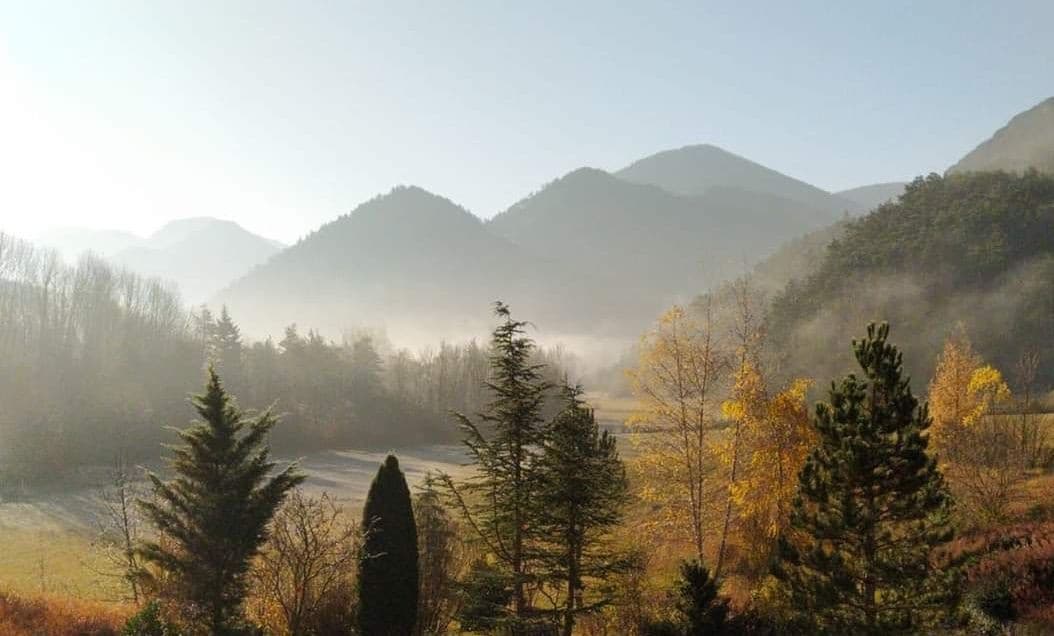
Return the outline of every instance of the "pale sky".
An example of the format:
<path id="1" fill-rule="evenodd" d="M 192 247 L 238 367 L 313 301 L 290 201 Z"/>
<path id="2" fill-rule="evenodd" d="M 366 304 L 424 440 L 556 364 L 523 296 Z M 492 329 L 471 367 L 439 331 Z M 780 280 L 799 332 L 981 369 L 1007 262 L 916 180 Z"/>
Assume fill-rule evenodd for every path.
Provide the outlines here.
<path id="1" fill-rule="evenodd" d="M 31 237 L 47 227 L 76 225 L 148 233 L 172 218 L 207 215 L 231 219 L 264 236 L 290 241 L 398 184 L 416 184 L 452 199 L 482 217 L 491 216 L 552 179 L 584 164 L 613 170 L 652 152 L 693 143 L 711 143 L 832 191 L 944 169 L 1020 111 L 1054 94 L 1054 1 L 1004 2 L 527 2 L 169 2 L 0 0 L 0 229 Z"/>

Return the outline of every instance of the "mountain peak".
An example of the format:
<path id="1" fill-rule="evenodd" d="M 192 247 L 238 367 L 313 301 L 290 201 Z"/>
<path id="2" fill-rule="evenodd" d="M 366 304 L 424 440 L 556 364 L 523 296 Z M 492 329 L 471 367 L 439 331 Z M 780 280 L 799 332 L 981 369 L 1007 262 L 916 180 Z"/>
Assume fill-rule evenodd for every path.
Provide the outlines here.
<path id="1" fill-rule="evenodd" d="M 659 152 L 643 158 L 616 172 L 615 176 L 632 182 L 653 185 L 680 195 L 701 195 L 714 188 L 732 188 L 777 196 L 810 206 L 819 211 L 839 213 L 848 207 L 844 201 L 821 189 L 783 174 L 712 144 L 696 144 Z"/>

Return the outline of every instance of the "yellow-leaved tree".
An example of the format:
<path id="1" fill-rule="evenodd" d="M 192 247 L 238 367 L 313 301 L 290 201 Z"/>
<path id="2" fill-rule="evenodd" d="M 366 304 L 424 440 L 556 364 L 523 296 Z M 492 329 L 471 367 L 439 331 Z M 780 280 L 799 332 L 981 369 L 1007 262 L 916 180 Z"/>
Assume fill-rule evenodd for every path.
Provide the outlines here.
<path id="1" fill-rule="evenodd" d="M 797 486 L 798 473 L 815 442 L 816 435 L 811 423 L 806 396 L 811 381 L 797 378 L 775 394 L 770 394 L 761 370 L 753 362 L 745 361 L 736 373 L 731 395 L 722 405 L 723 416 L 739 425 L 741 452 L 745 460 L 738 478 L 731 486 L 731 496 L 739 512 L 740 537 L 746 563 L 754 571 L 762 573 L 779 535 L 786 526 Z M 725 442 L 717 454 L 726 465 L 734 461 L 732 450 Z"/>
<path id="2" fill-rule="evenodd" d="M 984 362 L 981 356 L 974 351 L 961 326 L 946 342 L 930 385 L 929 402 L 934 424 L 932 431 L 934 446 L 958 501 L 975 520 L 996 521 L 1003 519 L 1008 506 L 1015 498 L 1019 485 L 1025 479 L 1028 460 L 1020 429 L 1009 415 L 998 411 L 1011 400 L 1011 393 L 1000 371 Z"/>
<path id="3" fill-rule="evenodd" d="M 639 452 L 634 465 L 641 500 L 652 504 L 653 512 L 648 521 L 666 533 L 673 533 L 690 542 L 698 558 L 703 561 L 708 479 L 713 470 L 713 460 L 707 443 L 719 405 L 715 396 L 716 389 L 725 368 L 724 353 L 713 330 L 712 312 L 708 300 L 700 305 L 701 316 L 698 320 L 682 307 L 674 306 L 662 315 L 655 327 L 642 338 L 638 366 L 627 373 L 640 408 L 628 420 L 633 432 L 633 441 Z"/>

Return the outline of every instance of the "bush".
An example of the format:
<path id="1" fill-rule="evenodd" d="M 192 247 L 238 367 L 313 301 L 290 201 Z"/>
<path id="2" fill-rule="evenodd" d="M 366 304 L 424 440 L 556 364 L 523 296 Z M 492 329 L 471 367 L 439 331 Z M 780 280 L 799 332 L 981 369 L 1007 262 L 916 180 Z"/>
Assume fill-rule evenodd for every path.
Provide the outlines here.
<path id="1" fill-rule="evenodd" d="M 121 632 L 122 636 L 181 636 L 181 630 L 163 616 L 163 607 L 159 601 L 153 600 L 146 605 L 137 613 L 128 619 Z"/>

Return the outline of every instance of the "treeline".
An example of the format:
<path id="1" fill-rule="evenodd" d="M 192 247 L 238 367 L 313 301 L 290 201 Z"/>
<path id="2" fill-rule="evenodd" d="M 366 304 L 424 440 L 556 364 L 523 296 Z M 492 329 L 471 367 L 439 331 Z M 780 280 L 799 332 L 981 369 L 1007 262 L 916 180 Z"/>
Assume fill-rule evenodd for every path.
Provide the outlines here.
<path id="1" fill-rule="evenodd" d="M 141 277 L 88 255 L 70 267 L 55 253 L 0 233 L 0 478 L 5 486 L 61 475 L 82 464 L 109 464 L 117 454 L 133 460 L 154 458 L 166 426 L 180 426 L 186 422 L 186 400 L 209 361 L 214 361 L 245 408 L 261 410 L 273 405 L 287 422 L 274 439 L 277 451 L 292 452 L 352 443 L 363 445 L 398 445 L 452 440 L 447 421 L 449 410 L 475 411 L 484 401 L 480 387 L 488 372 L 486 348 L 476 343 L 444 344 L 417 352 L 394 350 L 380 337 L 366 333 L 350 335 L 338 343 L 291 325 L 280 341 L 248 342 L 226 309 L 217 317 L 207 309 L 185 310 L 176 291 L 160 281 Z M 537 352 L 556 376 L 568 358 L 558 350 Z"/>
<path id="2" fill-rule="evenodd" d="M 477 415 L 457 415 L 473 471 L 465 477 L 431 474 L 413 495 L 393 455 L 379 468 L 360 520 L 351 520 L 327 495 L 308 496 L 296 466 L 279 467 L 268 458 L 267 438 L 277 422 L 269 412 L 253 416 L 240 410 L 214 371 L 194 403 L 201 420 L 180 433 L 182 445 L 172 448 L 173 480 L 151 476 L 153 494 L 140 507 L 154 531 L 142 537 L 116 532 L 126 543 L 117 562 L 141 611 L 130 619 L 126 634 L 416 634 L 483 633 L 526 635 L 614 633 L 643 635 L 1000 633 L 1031 602 L 1054 601 L 1041 587 L 1052 573 L 1046 551 L 1035 551 L 1018 530 L 998 542 L 977 534 L 1009 519 L 1007 509 L 992 498 L 1014 500 L 1014 488 L 995 494 L 985 486 L 998 473 L 1018 486 L 1034 465 L 1023 459 L 1011 473 L 1001 472 L 1006 459 L 1027 451 L 1050 452 L 1028 421 L 1005 417 L 994 407 L 1009 395 L 998 371 L 986 365 L 959 334 L 949 340 L 929 393 L 932 410 L 914 394 L 887 324 L 869 326 L 851 348 L 858 370 L 829 385 L 827 400 L 807 408 L 805 380 L 770 387 L 764 331 L 744 286 L 740 286 L 729 322 L 674 307 L 644 339 L 633 382 L 642 406 L 635 419 L 634 458 L 624 462 L 614 437 L 601 430 L 577 387 L 553 384 L 536 358 L 536 346 L 502 304 L 488 352 L 487 401 Z"/>

